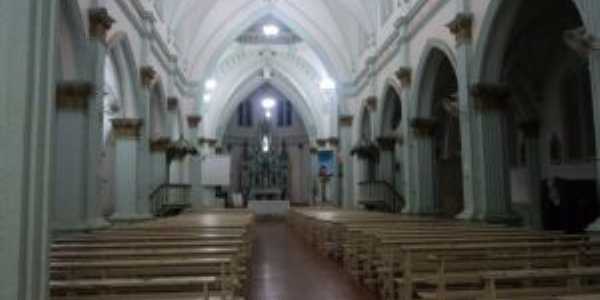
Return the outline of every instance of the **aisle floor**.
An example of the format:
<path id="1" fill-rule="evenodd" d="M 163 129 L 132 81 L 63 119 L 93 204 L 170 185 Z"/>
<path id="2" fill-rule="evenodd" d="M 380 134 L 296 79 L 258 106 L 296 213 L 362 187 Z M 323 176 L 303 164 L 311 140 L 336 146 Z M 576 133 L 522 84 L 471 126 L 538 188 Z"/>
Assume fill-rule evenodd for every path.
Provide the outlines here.
<path id="1" fill-rule="evenodd" d="M 289 230 L 285 222 L 270 221 L 257 223 L 256 230 L 256 246 L 252 268 L 252 281 L 250 285 L 250 300 L 375 300 L 375 297 L 345 274 L 341 268 L 331 260 L 321 256 L 308 246 L 295 234 Z"/>

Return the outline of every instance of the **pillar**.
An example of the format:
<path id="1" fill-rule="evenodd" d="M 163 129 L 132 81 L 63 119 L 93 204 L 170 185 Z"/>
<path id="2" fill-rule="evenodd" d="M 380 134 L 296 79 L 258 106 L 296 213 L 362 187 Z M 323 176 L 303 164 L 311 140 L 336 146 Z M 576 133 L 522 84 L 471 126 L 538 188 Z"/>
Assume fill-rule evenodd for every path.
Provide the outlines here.
<path id="1" fill-rule="evenodd" d="M 530 224 L 526 224 L 537 229 L 542 229 L 542 211 L 540 189 L 540 185 L 542 177 L 541 173 L 540 146 L 539 134 L 540 132 L 540 126 L 538 120 L 532 120 L 527 122 L 520 124 L 520 129 L 524 137 L 526 162 L 529 175 L 530 197 L 531 201 L 529 211 Z"/>
<path id="2" fill-rule="evenodd" d="M 398 139 L 399 143 L 403 145 L 403 149 L 401 158 L 403 167 L 402 169 L 404 181 L 403 182 L 403 194 L 405 203 L 402 212 L 409 214 L 415 212 L 415 202 L 417 195 L 417 191 L 414 178 L 412 174 L 415 174 L 415 163 L 412 158 L 414 153 L 414 142 L 413 131 L 409 129 L 407 119 L 404 115 L 401 125 L 400 139 Z M 408 111 L 406 103 L 410 101 L 412 82 L 412 68 L 405 66 L 398 69 L 398 70 L 395 74 L 402 87 L 401 96 L 403 107 L 402 111 Z"/>
<path id="3" fill-rule="evenodd" d="M 321 193 L 320 182 L 318 174 L 319 167 L 318 154 L 318 149 L 315 145 L 310 148 L 310 172 L 311 176 L 310 179 L 311 193 L 310 192 L 311 201 L 310 202 L 311 206 L 316 206 L 321 204 Z"/>
<path id="4" fill-rule="evenodd" d="M 88 169 L 89 154 L 91 153 L 88 148 L 90 143 L 88 106 L 94 91 L 94 86 L 88 82 L 83 81 L 79 82 L 63 82 L 58 84 L 56 94 L 56 135 L 54 144 L 54 163 L 55 167 L 54 176 L 54 198 L 51 218 L 54 230 L 85 230 L 88 225 L 88 212 L 94 212 L 86 207 L 93 204 L 88 198 L 87 183 L 89 174 Z"/>
<path id="5" fill-rule="evenodd" d="M 411 125 L 414 133 L 414 150 L 415 152 L 413 156 L 415 165 L 414 182 L 416 189 L 416 196 L 412 200 L 412 213 L 423 214 L 431 214 L 435 213 L 438 206 L 436 202 L 437 194 L 437 186 L 435 183 L 436 177 L 433 159 L 433 137 L 437 124 L 433 119 L 416 118 L 411 121 Z"/>
<path id="6" fill-rule="evenodd" d="M 480 156 L 477 176 L 480 181 L 480 192 L 477 196 L 479 200 L 478 218 L 485 221 L 497 223 L 518 223 L 519 219 L 512 210 L 511 203 L 508 145 L 507 140 L 506 111 L 511 92 L 506 85 L 494 83 L 477 83 L 471 87 L 471 95 L 475 114 L 479 123 L 478 144 Z"/>
<path id="7" fill-rule="evenodd" d="M 167 183 L 167 156 L 167 150 L 171 142 L 170 137 L 161 137 L 159 138 L 152 139 L 149 141 L 150 155 L 150 167 L 149 165 L 150 172 L 145 175 L 148 180 L 149 185 L 151 189 L 148 199 L 148 201 L 152 201 L 150 197 L 158 188 Z"/>
<path id="8" fill-rule="evenodd" d="M 395 137 L 380 137 L 376 139 L 380 152 L 378 164 L 378 179 L 384 181 L 388 183 L 392 186 L 394 186 L 394 179 L 395 157 L 396 140 Z"/>
<path id="9" fill-rule="evenodd" d="M 129 221 L 143 219 L 149 217 L 144 210 L 143 212 L 137 203 L 138 195 L 138 187 L 137 167 L 138 161 L 137 157 L 138 151 L 139 138 L 141 134 L 142 122 L 140 119 L 117 119 L 112 119 L 115 136 L 115 150 L 116 154 L 115 161 L 115 194 L 116 200 L 115 207 L 115 211 L 111 219 L 115 221 Z"/>
<path id="10" fill-rule="evenodd" d="M 0 64 L 3 70 L 0 81 L 0 157 L 0 249 L 0 299 L 21 300 L 44 300 L 48 298 L 48 257 L 49 231 L 48 220 L 52 197 L 54 128 L 54 111 L 55 81 L 54 74 L 57 1 L 19 0 L 21 1 L 0 1 L 0 54 Z"/>
<path id="11" fill-rule="evenodd" d="M 340 116 L 339 121 L 340 149 L 340 154 L 342 161 L 342 176 L 341 180 L 342 192 L 340 196 L 342 209 L 351 209 L 355 208 L 354 201 L 354 178 L 353 173 L 354 169 L 353 158 L 350 152 L 352 147 L 352 132 L 353 116 L 349 115 L 344 116 Z"/>
<path id="12" fill-rule="evenodd" d="M 340 186 L 341 180 L 339 176 L 340 173 L 338 161 L 339 155 L 339 139 L 336 137 L 332 137 L 327 140 L 327 144 L 328 150 L 333 151 L 334 155 L 334 161 L 335 167 L 337 171 L 330 178 L 327 187 L 327 199 L 330 204 L 333 204 L 338 207 L 342 206 L 340 195 Z"/>
<path id="13" fill-rule="evenodd" d="M 579 34 L 571 37 L 578 46 L 576 50 L 583 55 L 587 56 L 589 60 L 590 74 L 591 78 L 595 128 L 596 152 L 596 174 L 599 208 L 600 206 L 600 159 L 598 159 L 600 156 L 600 1 L 592 0 L 573 0 L 579 8 L 584 22 L 585 30 Z M 600 234 L 600 216 L 598 219 L 588 226 L 587 230 L 596 234 Z"/>
<path id="14" fill-rule="evenodd" d="M 85 195 L 86 219 L 88 227 L 96 229 L 109 226 L 103 215 L 103 204 L 98 194 L 99 188 L 98 174 L 97 170 L 102 146 L 103 118 L 102 110 L 103 111 L 105 59 L 107 51 L 107 35 L 115 21 L 108 13 L 107 9 L 102 7 L 94 7 L 88 10 L 89 30 L 89 41 L 86 56 L 89 62 L 86 76 L 90 81 L 94 87 L 93 96 L 89 102 L 86 109 L 87 113 L 85 158 L 83 162 L 86 166 L 85 182 L 86 196 Z"/>
<path id="15" fill-rule="evenodd" d="M 461 138 L 461 148 L 463 183 L 463 196 L 464 206 L 463 211 L 456 216 L 458 218 L 468 220 L 476 218 L 478 211 L 478 204 L 475 200 L 475 190 L 476 186 L 473 179 L 474 169 L 477 165 L 473 163 L 476 159 L 472 150 L 472 146 L 477 135 L 474 134 L 471 118 L 472 118 L 472 110 L 470 109 L 471 97 L 469 90 L 471 83 L 471 69 L 473 53 L 472 38 L 473 15 L 470 13 L 468 4 L 463 0 L 457 2 L 459 12 L 451 22 L 447 26 L 452 34 L 455 36 L 456 61 L 456 74 L 458 82 L 458 95 L 459 115 Z"/>
<path id="16" fill-rule="evenodd" d="M 193 210 L 202 210 L 202 205 L 201 201 L 202 199 L 202 194 L 201 175 L 200 171 L 201 167 L 201 155 L 189 156 L 189 183 L 191 186 L 191 193 L 190 198 Z M 187 116 L 188 127 L 190 128 L 191 134 L 193 138 L 192 143 L 196 147 L 200 146 L 196 138 L 199 134 L 199 126 L 202 121 L 202 116 L 194 114 Z"/>
<path id="17" fill-rule="evenodd" d="M 154 191 L 166 182 L 165 173 L 164 169 L 166 164 L 165 159 L 166 147 L 170 141 L 168 137 L 161 137 L 153 136 L 152 126 L 144 126 L 140 133 L 138 140 L 137 167 L 137 190 L 137 201 L 143 215 L 151 215 L 150 197 Z M 150 108 L 152 99 L 152 92 L 154 87 L 157 82 L 157 74 L 155 70 L 152 66 L 146 65 L 139 68 L 139 79 L 138 83 L 141 93 L 141 102 L 144 103 L 144 110 L 138 113 L 138 118 L 145 120 L 152 120 Z M 144 44 L 142 51 L 146 48 Z"/>

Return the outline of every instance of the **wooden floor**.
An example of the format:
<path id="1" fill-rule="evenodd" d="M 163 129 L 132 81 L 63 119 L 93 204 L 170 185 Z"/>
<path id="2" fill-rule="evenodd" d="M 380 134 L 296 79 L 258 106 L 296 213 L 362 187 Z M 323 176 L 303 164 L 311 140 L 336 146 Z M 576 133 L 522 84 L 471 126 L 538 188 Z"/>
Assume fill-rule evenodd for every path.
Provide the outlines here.
<path id="1" fill-rule="evenodd" d="M 252 267 L 252 281 L 250 285 L 250 300 L 304 300 L 308 299 L 315 300 L 376 300 L 375 296 L 366 291 L 343 272 L 340 267 L 330 260 L 320 256 L 289 229 L 284 222 L 269 221 L 256 223 L 256 238 L 255 251 Z"/>

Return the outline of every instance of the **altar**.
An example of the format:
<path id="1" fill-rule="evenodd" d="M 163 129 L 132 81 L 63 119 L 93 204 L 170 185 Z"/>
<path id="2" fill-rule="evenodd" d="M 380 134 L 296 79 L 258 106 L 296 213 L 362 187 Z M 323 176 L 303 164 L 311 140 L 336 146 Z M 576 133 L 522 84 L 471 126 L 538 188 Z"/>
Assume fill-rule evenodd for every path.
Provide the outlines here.
<path id="1" fill-rule="evenodd" d="M 286 216 L 290 207 L 289 201 L 277 200 L 252 200 L 248 202 L 248 209 L 253 211 L 259 217 L 269 216 L 284 217 Z"/>

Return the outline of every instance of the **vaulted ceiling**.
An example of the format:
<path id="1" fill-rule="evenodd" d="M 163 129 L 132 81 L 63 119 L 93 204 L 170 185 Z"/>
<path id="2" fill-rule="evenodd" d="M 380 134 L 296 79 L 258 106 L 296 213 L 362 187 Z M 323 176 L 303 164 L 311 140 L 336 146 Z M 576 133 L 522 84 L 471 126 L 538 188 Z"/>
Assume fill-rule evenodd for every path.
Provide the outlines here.
<path id="1" fill-rule="evenodd" d="M 215 1 L 211 0 L 159 0 L 154 3 L 167 26 L 171 30 L 188 68 L 188 74 L 193 78 L 202 79 L 205 74 L 215 68 L 221 53 L 247 29 L 262 18 L 271 15 L 284 23 L 307 43 L 317 54 L 332 76 L 339 80 L 347 80 L 352 72 L 352 64 L 360 54 L 362 44 L 374 34 L 378 25 L 377 11 L 379 2 L 388 0 L 238 0 Z"/>

